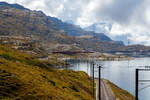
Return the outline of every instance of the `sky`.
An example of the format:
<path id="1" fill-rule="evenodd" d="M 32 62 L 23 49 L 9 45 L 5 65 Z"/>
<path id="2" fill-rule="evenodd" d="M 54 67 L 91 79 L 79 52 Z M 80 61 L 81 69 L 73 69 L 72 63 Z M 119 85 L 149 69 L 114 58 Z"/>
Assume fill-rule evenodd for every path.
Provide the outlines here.
<path id="1" fill-rule="evenodd" d="M 85 27 L 90 25 L 94 23 L 98 23 L 102 22 L 112 24 L 112 28 L 107 34 L 108 36 L 113 37 L 118 36 L 129 35 L 128 39 L 134 44 L 142 44 L 149 45 L 150 47 L 150 8 L 149 3 L 150 5 L 150 0 L 0 0 L 1 1 L 5 1 L 11 3 L 17 3 L 22 5 L 30 9 L 35 10 L 41 10 L 45 13 L 50 16 L 56 17 L 64 21 L 68 20 L 72 20 L 75 24 L 82 26 L 80 27 Z"/>

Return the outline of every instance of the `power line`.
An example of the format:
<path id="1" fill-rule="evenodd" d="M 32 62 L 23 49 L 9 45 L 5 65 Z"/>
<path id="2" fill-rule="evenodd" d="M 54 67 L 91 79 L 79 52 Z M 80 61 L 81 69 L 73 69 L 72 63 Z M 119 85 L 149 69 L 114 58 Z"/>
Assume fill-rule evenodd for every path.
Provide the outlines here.
<path id="1" fill-rule="evenodd" d="M 150 69 L 136 69 L 136 74 L 135 81 L 136 79 L 135 83 L 136 81 L 135 86 L 135 99 L 138 100 L 139 100 L 139 94 L 138 93 L 146 88 L 150 87 L 150 85 L 147 86 L 139 90 L 139 83 L 142 82 L 150 82 L 150 80 L 139 80 L 139 72 L 148 71 L 150 71 Z"/>
<path id="2" fill-rule="evenodd" d="M 148 85 L 144 87 L 140 89 L 139 88 L 139 92 L 140 92 L 145 89 L 150 87 L 150 85 Z"/>

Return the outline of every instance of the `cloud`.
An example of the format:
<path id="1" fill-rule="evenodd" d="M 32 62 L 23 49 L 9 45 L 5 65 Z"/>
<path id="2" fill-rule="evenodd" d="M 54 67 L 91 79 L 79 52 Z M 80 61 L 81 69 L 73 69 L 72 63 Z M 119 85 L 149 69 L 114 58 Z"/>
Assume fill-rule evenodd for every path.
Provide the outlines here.
<path id="1" fill-rule="evenodd" d="M 149 26 L 150 28 L 150 12 L 149 14 L 150 6 L 149 8 L 150 1 L 148 0 L 107 0 L 110 2 L 102 2 L 102 0 L 99 0 L 99 4 L 98 8 L 95 8 L 95 17 L 97 20 L 98 21 L 108 21 L 112 23 L 113 23 L 112 28 L 112 30 L 107 34 L 111 37 L 128 35 L 128 37 L 126 38 L 130 39 L 133 44 L 141 44 L 150 45 L 149 36 L 150 38 Z"/>
<path id="2" fill-rule="evenodd" d="M 139 24 L 135 25 L 126 25 L 126 26 L 124 25 L 122 26 L 118 24 L 113 24 L 112 30 L 108 33 L 109 36 L 115 39 L 118 37 L 121 38 L 116 40 L 121 40 L 123 37 L 125 40 L 124 42 L 127 44 L 128 39 L 130 42 L 130 44 L 143 44 L 149 46 L 150 46 L 150 35 L 149 30 L 148 28 L 144 26 Z"/>
<path id="3" fill-rule="evenodd" d="M 134 11 L 138 12 L 137 9 L 141 7 L 143 4 L 144 2 L 145 4 L 145 0 L 108 0 L 112 2 L 110 2 L 105 4 L 101 3 L 102 0 L 100 0 L 100 1 L 99 5 L 100 4 L 99 8 L 97 8 L 97 14 L 99 15 L 96 15 L 100 17 L 98 18 L 102 18 L 106 19 L 105 18 L 113 21 L 116 22 L 123 24 L 131 21 L 134 13 L 136 12 Z"/>

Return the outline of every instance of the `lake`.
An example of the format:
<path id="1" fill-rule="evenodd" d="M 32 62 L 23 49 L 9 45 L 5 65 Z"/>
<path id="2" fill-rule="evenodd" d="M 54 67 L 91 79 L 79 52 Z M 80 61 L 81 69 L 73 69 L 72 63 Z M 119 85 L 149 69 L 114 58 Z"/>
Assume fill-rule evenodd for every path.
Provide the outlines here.
<path id="1" fill-rule="evenodd" d="M 103 68 L 102 69 L 102 78 L 104 78 L 109 80 L 117 85 L 123 89 L 127 90 L 128 91 L 134 95 L 135 93 L 135 69 L 137 68 L 141 69 L 146 68 L 143 66 L 150 66 L 150 58 L 135 58 L 135 59 L 128 61 L 129 60 L 125 61 L 92 61 L 74 60 L 68 60 L 66 61 L 72 65 L 67 68 L 77 71 L 83 71 L 87 73 L 88 75 L 92 76 L 93 63 L 95 63 L 95 67 L 94 65 L 95 71 L 94 69 L 95 74 L 94 74 L 97 79 L 98 75 L 98 70 L 97 68 L 100 64 Z M 150 82 L 139 83 L 139 100 L 150 100 Z M 139 80 L 150 80 L 150 71 L 145 72 L 145 71 L 143 72 L 139 72 Z"/>

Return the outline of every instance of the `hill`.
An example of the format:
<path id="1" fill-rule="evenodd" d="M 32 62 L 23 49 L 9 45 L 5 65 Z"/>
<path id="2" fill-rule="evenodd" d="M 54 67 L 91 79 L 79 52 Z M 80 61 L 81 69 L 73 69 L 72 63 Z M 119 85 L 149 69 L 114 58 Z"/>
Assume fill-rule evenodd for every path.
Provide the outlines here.
<path id="1" fill-rule="evenodd" d="M 69 70 L 60 70 L 52 69 L 51 67 L 53 63 L 48 62 L 44 62 L 37 60 L 34 56 L 15 50 L 10 49 L 4 46 L 0 46 L 0 100 L 57 100 L 55 99 L 64 100 L 70 100 L 68 99 L 75 100 L 91 100 L 92 98 L 92 90 L 89 76 L 83 72 L 76 72 Z M 59 64 L 58 61 L 57 64 Z"/>

